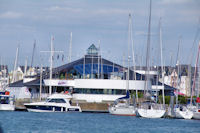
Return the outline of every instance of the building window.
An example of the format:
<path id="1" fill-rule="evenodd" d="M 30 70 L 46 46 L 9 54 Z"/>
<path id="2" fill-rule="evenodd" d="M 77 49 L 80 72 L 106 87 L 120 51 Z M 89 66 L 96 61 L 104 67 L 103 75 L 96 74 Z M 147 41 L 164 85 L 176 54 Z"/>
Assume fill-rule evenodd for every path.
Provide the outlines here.
<path id="1" fill-rule="evenodd" d="M 73 92 L 75 93 L 82 94 L 101 94 L 116 95 L 125 95 L 126 94 L 126 90 L 116 89 L 96 89 L 82 88 L 74 88 Z"/>

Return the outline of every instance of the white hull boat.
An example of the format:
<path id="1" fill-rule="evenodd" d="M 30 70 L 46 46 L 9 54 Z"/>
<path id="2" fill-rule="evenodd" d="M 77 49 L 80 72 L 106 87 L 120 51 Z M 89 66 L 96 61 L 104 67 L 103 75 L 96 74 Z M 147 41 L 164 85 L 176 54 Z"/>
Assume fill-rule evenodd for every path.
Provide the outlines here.
<path id="1" fill-rule="evenodd" d="M 130 116 L 136 116 L 136 108 L 135 107 L 130 105 L 128 106 L 115 106 L 117 105 L 109 107 L 109 113 L 115 115 Z"/>
<path id="2" fill-rule="evenodd" d="M 81 107 L 77 105 L 78 106 L 72 106 L 71 103 L 72 96 L 69 94 L 55 94 L 51 95 L 51 96 L 47 98 L 47 100 L 43 102 L 39 102 L 29 103 L 24 104 L 28 111 L 31 112 L 82 112 Z"/>
<path id="3" fill-rule="evenodd" d="M 200 120 L 200 109 L 196 106 L 189 106 L 191 105 L 187 106 L 189 110 L 191 110 L 193 113 L 193 117 L 191 118 L 196 119 Z"/>
<path id="4" fill-rule="evenodd" d="M 164 116 L 166 112 L 167 111 L 163 108 L 159 108 L 162 107 L 161 105 L 157 104 L 151 104 L 149 105 L 144 105 L 140 107 L 142 108 L 138 108 L 137 113 L 138 111 L 138 115 L 145 118 L 160 118 L 164 117 Z M 155 108 L 156 105 L 158 105 L 160 106 L 158 106 Z"/>
<path id="5" fill-rule="evenodd" d="M 108 106 L 110 107 L 108 109 L 110 114 L 116 115 L 131 116 L 136 116 L 136 108 L 135 106 L 130 104 L 130 98 L 129 94 L 130 96 L 128 89 L 125 97 L 122 97 L 116 100 L 112 106 Z"/>
<path id="6" fill-rule="evenodd" d="M 193 112 L 193 117 L 191 118 L 196 119 L 200 120 L 200 109 L 197 111 Z"/>
<path id="7" fill-rule="evenodd" d="M 14 111 L 15 110 L 14 99 L 14 98 L 10 96 L 8 91 L 4 92 L 1 92 L 0 97 L 0 111 Z"/>
<path id="8" fill-rule="evenodd" d="M 142 109 L 138 109 L 138 112 L 139 116 L 146 118 L 160 118 L 164 117 L 166 111 L 163 109 L 151 109 L 153 108 L 149 109 L 144 109 L 140 108 Z"/>
<path id="9" fill-rule="evenodd" d="M 15 105 L 11 104 L 0 104 L 0 110 L 3 111 L 14 111 L 15 109 Z"/>
<path id="10" fill-rule="evenodd" d="M 159 109 L 161 110 L 156 110 L 152 109 L 148 110 L 150 109 L 145 110 L 147 109 L 138 109 L 138 112 L 141 117 L 148 118 L 162 118 L 165 114 L 165 110 Z"/>
<path id="11" fill-rule="evenodd" d="M 193 112 L 191 111 L 186 107 L 184 106 L 180 106 L 182 107 L 175 107 L 174 111 L 175 115 L 175 118 L 184 119 L 191 119 L 193 116 Z"/>

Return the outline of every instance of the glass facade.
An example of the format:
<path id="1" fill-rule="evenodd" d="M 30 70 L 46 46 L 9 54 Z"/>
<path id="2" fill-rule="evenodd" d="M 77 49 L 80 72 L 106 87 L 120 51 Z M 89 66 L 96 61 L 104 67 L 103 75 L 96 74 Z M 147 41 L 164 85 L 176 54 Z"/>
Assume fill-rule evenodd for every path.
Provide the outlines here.
<path id="1" fill-rule="evenodd" d="M 79 65 L 75 65 L 70 69 L 69 69 L 66 71 L 62 71 L 58 72 L 53 75 L 53 78 L 60 79 L 67 79 L 65 80 L 73 79 L 92 78 L 97 79 L 98 77 L 102 79 L 110 79 L 111 77 L 112 76 L 119 77 L 121 80 L 123 76 L 123 72 L 120 72 L 120 68 L 118 67 L 114 67 L 110 65 L 102 64 L 104 65 L 92 64 L 88 64 L 82 65 L 84 64 L 77 64 Z M 99 73 L 99 77 L 98 75 Z"/>
<path id="2" fill-rule="evenodd" d="M 97 74 L 98 72 L 101 73 L 101 69 L 104 74 L 108 74 L 112 72 L 118 72 L 119 70 L 119 68 L 118 67 L 114 67 L 109 65 L 102 64 L 104 65 L 98 64 L 100 65 L 96 64 L 85 64 L 85 66 L 82 64 L 78 64 L 80 65 L 75 65 L 74 68 L 76 70 L 81 74 L 86 73 L 84 74 L 89 74 L 94 73 L 92 74 Z"/>
<path id="3" fill-rule="evenodd" d="M 99 89 L 85 88 L 74 88 L 73 93 L 86 94 L 106 94 L 110 95 L 108 94 L 113 95 L 126 95 L 126 90 L 114 89 Z"/>

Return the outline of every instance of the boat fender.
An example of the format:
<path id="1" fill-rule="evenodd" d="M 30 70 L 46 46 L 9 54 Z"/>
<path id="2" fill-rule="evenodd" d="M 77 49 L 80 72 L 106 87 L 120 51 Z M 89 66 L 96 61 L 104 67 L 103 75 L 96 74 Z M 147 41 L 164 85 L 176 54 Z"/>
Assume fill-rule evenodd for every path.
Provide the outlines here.
<path id="1" fill-rule="evenodd" d="M 7 91 L 6 90 L 5 95 L 9 95 L 10 93 L 11 92 Z"/>

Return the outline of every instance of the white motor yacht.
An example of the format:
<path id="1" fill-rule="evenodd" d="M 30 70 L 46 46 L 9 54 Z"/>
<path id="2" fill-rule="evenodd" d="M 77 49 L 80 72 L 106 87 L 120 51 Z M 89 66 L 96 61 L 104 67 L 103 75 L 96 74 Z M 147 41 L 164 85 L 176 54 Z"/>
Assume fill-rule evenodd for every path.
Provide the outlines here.
<path id="1" fill-rule="evenodd" d="M 10 97 L 10 93 L 7 91 L 3 92 L 0 92 L 0 111 L 14 111 L 15 110 L 14 99 L 11 95 Z"/>
<path id="2" fill-rule="evenodd" d="M 82 111 L 79 105 L 73 106 L 72 106 L 71 102 L 72 98 L 71 94 L 53 94 L 47 98 L 46 101 L 42 102 L 27 103 L 23 105 L 27 108 L 27 110 L 30 112 L 72 112 L 70 111 L 77 112 L 82 112 Z"/>

